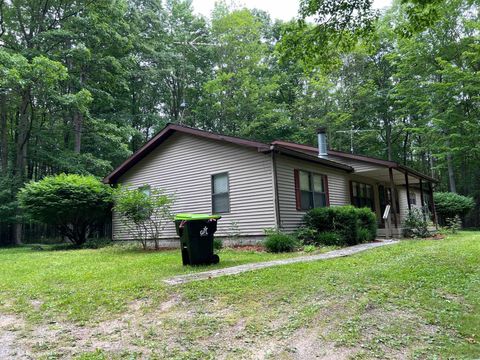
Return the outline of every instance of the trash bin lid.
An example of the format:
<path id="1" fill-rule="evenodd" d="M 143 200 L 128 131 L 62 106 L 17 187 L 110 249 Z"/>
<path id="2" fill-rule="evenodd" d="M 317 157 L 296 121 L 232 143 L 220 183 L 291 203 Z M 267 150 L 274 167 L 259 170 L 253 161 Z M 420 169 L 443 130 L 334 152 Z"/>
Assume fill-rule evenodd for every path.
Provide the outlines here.
<path id="1" fill-rule="evenodd" d="M 189 213 L 180 213 L 175 215 L 174 220 L 202 220 L 215 219 L 219 219 L 222 217 L 219 215 L 199 214 Z"/>

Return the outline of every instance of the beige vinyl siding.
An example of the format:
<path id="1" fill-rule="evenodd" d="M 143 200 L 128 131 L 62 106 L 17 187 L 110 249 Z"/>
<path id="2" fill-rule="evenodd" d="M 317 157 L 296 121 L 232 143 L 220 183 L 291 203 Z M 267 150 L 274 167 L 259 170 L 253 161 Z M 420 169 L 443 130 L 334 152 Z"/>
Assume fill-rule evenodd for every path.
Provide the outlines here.
<path id="1" fill-rule="evenodd" d="M 122 176 L 119 182 L 133 188 L 148 184 L 153 188 L 157 188 L 175 196 L 174 213 L 188 212 L 197 213 L 211 213 L 211 175 L 229 172 L 230 213 L 223 214 L 218 226 L 217 236 L 225 236 L 238 230 L 241 236 L 256 236 L 264 234 L 263 229 L 275 227 L 276 219 L 271 155 L 260 153 L 255 149 L 189 135 L 176 133 L 169 138 Z M 113 222 L 114 239 L 126 239 L 131 238 L 118 218 L 114 213 Z M 170 222 L 163 237 L 168 239 L 176 237 L 174 224 Z"/>
<path id="2" fill-rule="evenodd" d="M 282 155 L 277 155 L 276 160 L 279 208 L 280 218 L 280 228 L 284 231 L 290 232 L 295 230 L 302 222 L 305 211 L 300 211 L 296 209 L 294 169 L 304 170 L 326 175 L 328 179 L 329 194 L 330 206 L 341 205 L 346 205 L 350 203 L 347 173 L 340 171 L 311 162 L 301 160 Z"/>
<path id="3" fill-rule="evenodd" d="M 408 214 L 408 211 L 407 192 L 405 187 L 398 186 L 397 189 L 399 197 L 399 207 L 400 217 L 399 226 L 402 226 L 405 219 Z M 411 194 L 415 194 L 416 200 L 416 205 L 412 204 L 411 203 L 412 209 L 416 208 L 421 209 L 421 201 L 420 190 L 410 188 L 410 192 Z"/>

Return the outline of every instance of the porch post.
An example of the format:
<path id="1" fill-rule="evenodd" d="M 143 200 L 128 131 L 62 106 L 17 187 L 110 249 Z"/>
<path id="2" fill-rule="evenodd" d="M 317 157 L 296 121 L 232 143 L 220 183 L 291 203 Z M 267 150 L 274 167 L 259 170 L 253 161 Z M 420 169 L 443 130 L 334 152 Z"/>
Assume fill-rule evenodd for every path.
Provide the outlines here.
<path id="1" fill-rule="evenodd" d="M 409 172 L 405 171 L 405 179 L 406 189 L 407 201 L 409 212 L 411 211 L 411 207 L 410 190 L 408 177 L 408 173 Z"/>
<path id="2" fill-rule="evenodd" d="M 391 193 L 391 199 L 393 212 L 394 222 L 395 228 L 398 228 L 397 217 L 396 190 L 394 182 L 393 174 L 393 170 L 390 166 L 389 168 L 390 185 Z"/>
<path id="3" fill-rule="evenodd" d="M 419 180 L 420 189 L 421 207 L 422 212 L 424 220 L 425 220 L 425 216 L 424 205 L 425 207 L 424 201 L 423 184 L 423 182 L 421 178 Z"/>
<path id="4" fill-rule="evenodd" d="M 428 183 L 430 195 L 430 202 L 432 210 L 432 219 L 435 225 L 437 226 L 437 221 L 436 210 L 434 201 L 433 196 L 433 187 L 431 182 Z"/>

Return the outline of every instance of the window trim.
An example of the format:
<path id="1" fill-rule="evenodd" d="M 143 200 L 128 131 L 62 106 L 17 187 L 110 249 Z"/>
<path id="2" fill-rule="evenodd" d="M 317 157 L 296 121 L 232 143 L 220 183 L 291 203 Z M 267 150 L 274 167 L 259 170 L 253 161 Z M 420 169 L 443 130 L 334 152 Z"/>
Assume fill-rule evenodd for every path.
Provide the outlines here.
<path id="1" fill-rule="evenodd" d="M 329 193 L 328 178 L 326 174 L 319 173 L 312 171 L 300 169 L 294 169 L 295 198 L 296 206 L 296 210 L 305 212 L 311 209 L 306 209 L 302 208 L 301 203 L 301 198 L 300 177 L 300 172 L 304 172 L 309 174 L 309 178 L 310 186 L 312 186 L 313 182 L 313 176 L 317 175 L 321 177 L 323 182 L 324 192 L 317 192 L 320 193 L 325 193 L 325 207 L 329 207 L 330 205 Z M 312 192 L 310 191 L 311 194 L 315 194 L 314 187 Z M 315 203 L 314 206 L 315 208 Z"/>
<path id="2" fill-rule="evenodd" d="M 228 214 L 231 212 L 230 195 L 230 184 L 229 173 L 228 171 L 226 172 L 222 172 L 211 174 L 211 213 L 214 214 Z M 220 194 L 227 194 L 228 202 L 228 207 L 227 211 L 219 212 L 214 212 L 214 196 Z M 214 180 L 215 176 L 219 176 L 220 175 L 226 175 L 227 177 L 227 192 L 219 193 L 215 194 L 214 191 Z"/>
<path id="3" fill-rule="evenodd" d="M 354 188 L 353 183 L 360 185 L 365 185 L 365 193 L 368 186 L 371 188 L 371 195 L 370 199 L 372 203 L 372 207 L 365 205 L 361 207 L 366 207 L 370 208 L 373 212 L 376 212 L 376 207 L 377 209 L 376 203 L 375 190 L 375 186 L 372 184 L 367 183 L 360 181 L 354 180 L 350 180 L 350 201 L 351 205 L 357 207 L 354 202 L 354 198 L 363 198 L 358 195 L 354 197 Z M 366 195 L 365 197 L 364 195 L 363 200 L 367 199 Z M 359 190 L 357 187 L 357 194 Z"/>

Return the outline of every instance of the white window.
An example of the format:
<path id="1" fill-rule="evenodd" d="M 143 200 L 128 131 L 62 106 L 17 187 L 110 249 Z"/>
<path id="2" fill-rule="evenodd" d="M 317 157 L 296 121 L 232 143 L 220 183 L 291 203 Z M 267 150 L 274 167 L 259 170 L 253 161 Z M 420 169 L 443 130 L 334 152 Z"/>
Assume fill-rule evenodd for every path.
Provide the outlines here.
<path id="1" fill-rule="evenodd" d="M 219 174 L 212 175 L 212 187 L 211 185 L 212 193 L 212 213 L 216 214 L 221 213 L 227 213 L 230 211 L 229 192 L 229 180 L 228 173 L 221 173 Z"/>
<path id="2" fill-rule="evenodd" d="M 306 210 L 318 207 L 323 207 L 328 206 L 328 196 L 326 188 L 326 177 L 327 176 L 310 172 L 299 170 L 298 173 L 298 178 L 299 186 L 297 194 L 297 210 Z"/>

